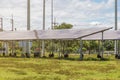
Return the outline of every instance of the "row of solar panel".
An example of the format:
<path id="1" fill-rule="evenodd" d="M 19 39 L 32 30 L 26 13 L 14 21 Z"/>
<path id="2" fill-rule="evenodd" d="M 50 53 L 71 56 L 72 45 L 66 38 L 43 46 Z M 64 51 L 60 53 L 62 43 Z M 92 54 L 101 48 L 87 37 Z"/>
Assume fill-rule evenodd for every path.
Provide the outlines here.
<path id="1" fill-rule="evenodd" d="M 3 40 L 34 40 L 38 39 L 45 40 L 49 40 L 54 39 L 59 40 L 63 39 L 68 40 L 78 39 L 89 40 L 98 40 L 102 39 L 101 31 L 102 32 L 104 32 L 104 39 L 110 39 L 114 40 L 116 39 L 120 39 L 119 35 L 120 33 L 120 31 L 111 31 L 113 30 L 108 31 L 106 31 L 110 29 L 113 27 L 106 28 L 107 27 L 103 28 L 96 28 L 80 29 L 70 29 L 54 30 L 42 30 L 26 31 L 6 31 L 0 32 L 0 38 L 1 42 Z"/>

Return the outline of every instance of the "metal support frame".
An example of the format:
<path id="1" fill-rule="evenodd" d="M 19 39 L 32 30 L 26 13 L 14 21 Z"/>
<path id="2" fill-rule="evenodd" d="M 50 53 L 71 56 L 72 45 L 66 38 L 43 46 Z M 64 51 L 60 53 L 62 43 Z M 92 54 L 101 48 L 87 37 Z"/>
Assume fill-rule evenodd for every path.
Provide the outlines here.
<path id="1" fill-rule="evenodd" d="M 39 46 L 38 44 L 39 52 L 39 56 L 42 57 L 40 49 L 41 49 L 40 42 L 40 40 L 38 40 Z"/>
<path id="2" fill-rule="evenodd" d="M 6 54 L 10 53 L 9 52 L 9 49 L 8 42 L 6 42 Z"/>
<path id="3" fill-rule="evenodd" d="M 45 41 L 43 39 L 42 44 L 42 52 L 41 56 L 44 57 L 45 55 Z"/>
<path id="4" fill-rule="evenodd" d="M 117 54 L 117 49 L 116 51 L 117 46 L 115 45 L 117 45 L 117 41 L 115 39 L 114 44 L 114 54 Z"/>
<path id="5" fill-rule="evenodd" d="M 91 53 L 91 49 L 90 51 L 91 47 L 92 46 L 89 46 L 89 52 L 89 56 Z M 91 44 L 91 41 L 89 39 L 89 45 Z"/>
<path id="6" fill-rule="evenodd" d="M 26 43 L 26 52 L 27 56 L 25 57 L 30 58 L 30 52 L 31 54 L 30 49 L 30 42 L 29 39 Z"/>
<path id="7" fill-rule="evenodd" d="M 24 44 L 24 41 L 21 41 L 22 45 L 22 54 L 21 55 L 25 53 L 24 46 L 23 48 Z"/>
<path id="8" fill-rule="evenodd" d="M 68 45 L 67 41 L 68 42 L 66 39 L 64 43 L 65 49 L 65 54 L 68 54 L 68 48 L 67 50 Z"/>
<path id="9" fill-rule="evenodd" d="M 23 40 L 19 42 L 21 44 L 22 50 L 21 57 L 25 57 L 26 49 L 26 42 Z"/>
<path id="10" fill-rule="evenodd" d="M 4 42 L 2 40 L 2 48 L 4 47 Z M 2 54 L 4 51 L 2 50 Z"/>
<path id="11" fill-rule="evenodd" d="M 83 52 L 82 54 L 83 42 L 81 38 L 80 41 L 80 60 L 83 60 Z"/>
<path id="12" fill-rule="evenodd" d="M 12 44 L 11 54 L 14 54 L 14 41 L 11 42 Z"/>
<path id="13" fill-rule="evenodd" d="M 119 43 L 117 39 L 116 42 L 116 54 L 119 54 L 118 49 L 119 51 Z"/>
<path id="14" fill-rule="evenodd" d="M 118 39 L 117 43 L 118 41 L 118 46 L 117 51 L 119 55 L 120 53 L 120 49 L 119 51 L 120 47 L 120 43 Z"/>
<path id="15" fill-rule="evenodd" d="M 98 54 L 100 54 L 100 40 L 98 40 Z"/>
<path id="16" fill-rule="evenodd" d="M 61 57 L 61 49 L 60 51 L 61 44 L 59 47 L 59 60 Z M 61 41 L 59 40 L 60 45 L 61 43 Z"/>
<path id="17" fill-rule="evenodd" d="M 53 54 L 53 40 L 50 40 L 50 54 Z"/>
<path id="18" fill-rule="evenodd" d="M 102 53 L 101 57 L 103 58 L 104 50 L 104 43 L 103 36 L 104 38 L 103 34 L 104 36 L 103 32 L 104 33 L 102 30 L 102 44 L 101 42 L 102 46 Z"/>
<path id="19" fill-rule="evenodd" d="M 65 44 L 63 40 L 62 41 L 62 53 L 65 54 Z"/>

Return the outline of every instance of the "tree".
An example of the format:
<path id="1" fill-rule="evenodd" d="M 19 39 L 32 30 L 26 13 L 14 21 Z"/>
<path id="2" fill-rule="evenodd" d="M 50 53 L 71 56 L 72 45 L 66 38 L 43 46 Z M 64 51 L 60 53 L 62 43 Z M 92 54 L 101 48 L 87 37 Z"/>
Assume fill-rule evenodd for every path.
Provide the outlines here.
<path id="1" fill-rule="evenodd" d="M 54 29 L 70 29 L 74 26 L 72 24 L 62 23 L 62 24 L 54 26 Z"/>

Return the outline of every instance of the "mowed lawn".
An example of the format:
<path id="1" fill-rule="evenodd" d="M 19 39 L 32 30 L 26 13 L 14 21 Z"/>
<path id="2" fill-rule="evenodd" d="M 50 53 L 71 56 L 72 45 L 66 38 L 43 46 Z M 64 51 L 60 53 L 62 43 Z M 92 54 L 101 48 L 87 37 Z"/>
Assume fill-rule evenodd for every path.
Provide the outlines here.
<path id="1" fill-rule="evenodd" d="M 68 59 L 61 59 L 45 58 L 14 58 L 0 57 L 0 80 L 120 80 L 120 61 L 118 60 L 110 60 L 104 61 L 96 60 L 98 61 L 92 60 L 83 60 L 83 61 Z"/>

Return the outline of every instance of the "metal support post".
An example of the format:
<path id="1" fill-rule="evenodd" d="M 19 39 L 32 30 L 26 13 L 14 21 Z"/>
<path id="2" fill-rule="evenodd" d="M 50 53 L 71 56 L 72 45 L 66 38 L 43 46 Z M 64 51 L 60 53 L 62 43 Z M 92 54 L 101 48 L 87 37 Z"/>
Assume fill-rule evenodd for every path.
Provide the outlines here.
<path id="1" fill-rule="evenodd" d="M 45 41 L 43 39 L 42 44 L 42 52 L 41 56 L 45 57 Z"/>
<path id="2" fill-rule="evenodd" d="M 58 43 L 59 47 L 58 49 L 59 55 L 59 60 L 61 58 L 61 54 L 60 49 L 61 45 L 61 41 L 59 39 L 59 45 Z"/>
<path id="3" fill-rule="evenodd" d="M 98 42 L 98 53 L 100 56 L 100 39 Z"/>
<path id="4" fill-rule="evenodd" d="M 82 39 L 80 39 L 80 60 L 83 60 L 83 55 L 82 51 L 83 45 Z"/>
<path id="5" fill-rule="evenodd" d="M 103 39 L 104 35 L 103 34 L 104 32 L 102 30 L 102 44 L 101 42 L 102 46 L 102 53 L 101 57 L 103 58 L 104 50 L 104 40 Z"/>
<path id="6" fill-rule="evenodd" d="M 52 48 L 51 51 L 52 49 L 51 54 L 53 54 L 53 40 L 51 40 L 51 46 Z"/>
<path id="7" fill-rule="evenodd" d="M 120 43 L 118 39 L 118 54 L 120 54 L 120 49 L 119 51 L 120 47 Z"/>
<path id="8" fill-rule="evenodd" d="M 41 55 L 41 51 L 40 40 L 38 40 L 39 46 L 38 44 L 39 50 L 39 57 L 43 57 Z"/>

